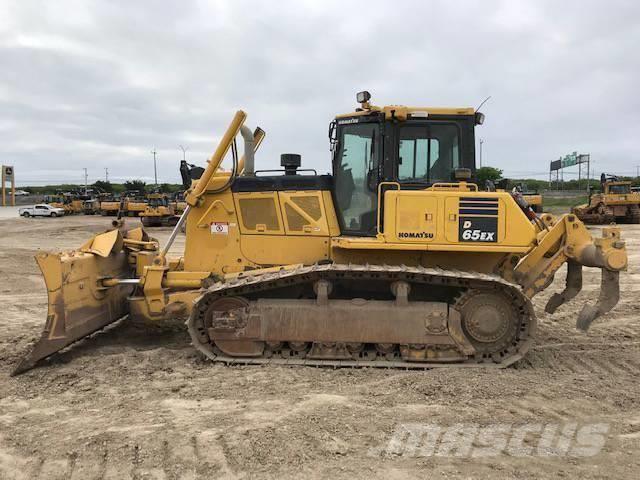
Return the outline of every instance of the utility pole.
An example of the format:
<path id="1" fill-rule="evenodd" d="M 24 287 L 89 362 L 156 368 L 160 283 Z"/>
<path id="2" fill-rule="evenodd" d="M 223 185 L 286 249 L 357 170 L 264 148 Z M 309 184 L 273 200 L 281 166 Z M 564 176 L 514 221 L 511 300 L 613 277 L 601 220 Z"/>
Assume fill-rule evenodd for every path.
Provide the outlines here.
<path id="1" fill-rule="evenodd" d="M 108 168 L 106 167 L 104 168 L 105 172 L 105 182 L 107 183 L 109 182 L 108 177 Z"/>
<path id="2" fill-rule="evenodd" d="M 84 176 L 85 192 L 86 194 L 87 189 L 88 177 L 88 173 L 87 168 L 83 168 L 84 172 Z"/>
<path id="3" fill-rule="evenodd" d="M 185 154 L 186 154 L 186 150 L 188 150 L 188 148 L 186 148 L 181 145 L 179 145 L 179 148 L 182 150 L 183 154 L 183 159 L 181 160 L 186 161 Z"/>
<path id="4" fill-rule="evenodd" d="M 157 170 L 156 157 L 157 153 L 155 147 L 154 148 L 151 152 L 153 154 L 154 164 L 154 173 L 155 183 L 156 187 L 158 185 L 157 178 Z"/>
<path id="5" fill-rule="evenodd" d="M 636 168 L 636 177 L 639 178 L 640 178 L 640 165 L 637 165 Z"/>
<path id="6" fill-rule="evenodd" d="M 481 169 L 482 167 L 482 150 L 484 141 L 481 137 L 479 140 L 479 165 Z"/>

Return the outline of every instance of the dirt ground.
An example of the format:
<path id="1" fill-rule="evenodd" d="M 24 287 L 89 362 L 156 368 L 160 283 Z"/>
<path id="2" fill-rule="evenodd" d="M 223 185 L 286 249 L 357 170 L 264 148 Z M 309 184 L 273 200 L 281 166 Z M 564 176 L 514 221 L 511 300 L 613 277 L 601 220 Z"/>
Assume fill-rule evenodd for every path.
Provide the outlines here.
<path id="1" fill-rule="evenodd" d="M 180 326 L 148 329 L 126 321 L 51 359 L 41 367 L 13 379 L 8 374 L 42 330 L 46 309 L 45 289 L 33 257 L 37 251 L 78 247 L 87 237 L 106 228 L 109 219 L 98 217 L 76 217 L 60 219 L 0 219 L 0 432 L 0 479 L 253 478 L 558 478 L 638 478 L 640 458 L 640 226 L 623 226 L 631 267 L 621 278 L 623 299 L 613 312 L 596 322 L 587 335 L 574 330 L 575 316 L 585 302 L 594 300 L 599 287 L 599 272 L 586 269 L 584 292 L 550 318 L 542 309 L 552 292 L 561 290 L 565 274 L 558 274 L 553 286 L 534 300 L 540 326 L 536 345 L 525 360 L 505 370 L 455 369 L 408 371 L 274 367 L 227 367 L 206 362 L 191 349 L 187 333 Z M 393 443 L 394 435 L 413 424 L 452 427 L 460 424 L 472 429 L 496 425 L 570 428 L 604 424 L 603 448 L 592 456 L 550 455 L 536 447 L 526 454 L 506 450 L 486 457 L 445 450 L 416 452 Z M 164 242 L 170 231 L 158 228 L 154 234 Z M 528 435 L 524 443 L 537 443 L 535 435 Z M 183 245 L 181 237 L 174 248 L 179 252 Z"/>

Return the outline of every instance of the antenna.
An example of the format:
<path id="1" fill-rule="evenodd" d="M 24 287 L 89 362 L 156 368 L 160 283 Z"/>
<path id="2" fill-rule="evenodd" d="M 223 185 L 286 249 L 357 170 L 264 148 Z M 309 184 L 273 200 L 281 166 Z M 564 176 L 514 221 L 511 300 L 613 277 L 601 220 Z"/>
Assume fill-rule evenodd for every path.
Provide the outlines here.
<path id="1" fill-rule="evenodd" d="M 491 99 L 491 96 L 489 96 L 485 98 L 475 110 L 475 111 L 479 111 L 480 108 L 490 99 Z"/>
<path id="2" fill-rule="evenodd" d="M 183 161 L 186 161 L 185 154 L 186 156 L 186 152 L 188 149 L 188 147 L 186 148 L 181 145 L 179 145 L 179 148 L 182 150 L 183 154 Z"/>

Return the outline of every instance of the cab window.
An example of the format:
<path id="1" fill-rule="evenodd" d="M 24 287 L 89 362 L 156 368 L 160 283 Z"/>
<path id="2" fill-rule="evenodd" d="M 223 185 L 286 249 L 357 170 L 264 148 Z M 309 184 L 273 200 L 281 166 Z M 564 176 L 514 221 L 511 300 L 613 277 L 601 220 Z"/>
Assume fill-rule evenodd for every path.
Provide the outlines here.
<path id="1" fill-rule="evenodd" d="M 626 194 L 631 193 L 631 190 L 630 185 L 610 185 L 609 188 L 609 192 L 615 194 Z"/>
<path id="2" fill-rule="evenodd" d="M 398 159 L 398 172 L 397 177 L 400 182 L 447 182 L 452 180 L 454 170 L 460 167 L 459 132 L 457 125 L 450 123 L 434 123 L 419 125 L 405 125 L 400 128 Z"/>

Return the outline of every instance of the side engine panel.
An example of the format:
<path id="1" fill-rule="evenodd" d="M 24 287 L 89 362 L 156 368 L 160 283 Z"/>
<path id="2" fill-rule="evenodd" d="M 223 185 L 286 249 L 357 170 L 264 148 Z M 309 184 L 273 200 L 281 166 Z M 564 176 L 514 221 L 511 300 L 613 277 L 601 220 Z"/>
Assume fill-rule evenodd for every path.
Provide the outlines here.
<path id="1" fill-rule="evenodd" d="M 504 251 L 505 247 L 514 252 L 523 251 L 531 247 L 535 238 L 535 228 L 507 192 L 489 192 L 391 190 L 385 193 L 384 206 L 384 238 L 386 243 L 424 244 L 427 250 L 461 250 Z"/>

